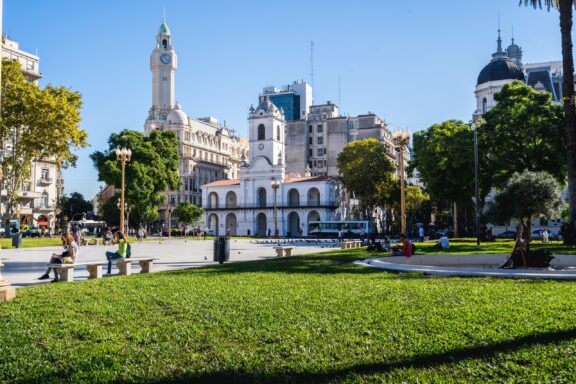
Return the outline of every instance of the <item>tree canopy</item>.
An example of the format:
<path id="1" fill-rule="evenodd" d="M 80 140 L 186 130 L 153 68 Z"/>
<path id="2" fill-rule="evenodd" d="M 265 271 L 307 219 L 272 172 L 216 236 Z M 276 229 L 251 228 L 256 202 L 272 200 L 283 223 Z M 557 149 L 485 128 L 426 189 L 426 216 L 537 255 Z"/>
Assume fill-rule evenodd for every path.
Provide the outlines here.
<path id="1" fill-rule="evenodd" d="M 337 164 L 343 183 L 350 193 L 361 200 L 362 204 L 367 207 L 374 207 L 378 202 L 378 189 L 391 182 L 395 169 L 393 162 L 389 159 L 389 155 L 385 146 L 380 143 L 377 139 L 370 138 L 352 142 L 346 145 L 337 158 Z"/>
<path id="2" fill-rule="evenodd" d="M 180 202 L 177 206 L 174 212 L 179 222 L 181 222 L 187 225 L 194 223 L 200 219 L 204 213 L 204 209 L 201 208 L 191 203 L 187 202 Z"/>
<path id="3" fill-rule="evenodd" d="M 470 204 L 473 193 L 474 171 L 473 133 L 469 125 L 459 120 L 450 120 L 442 123 L 433 125 L 426 130 L 414 133 L 413 138 L 413 147 L 414 155 L 410 165 L 410 169 L 416 168 L 428 194 L 436 201 L 463 203 Z"/>
<path id="4" fill-rule="evenodd" d="M 61 199 L 60 206 L 63 214 L 68 216 L 70 221 L 78 214 L 83 213 L 87 213 L 93 210 L 93 206 L 91 201 L 86 200 L 82 194 L 77 192 L 74 192 L 69 195 L 71 196 L 64 195 Z M 79 216 L 75 219 L 79 219 L 80 214 Z"/>
<path id="5" fill-rule="evenodd" d="M 528 170 L 537 172 L 542 171 L 548 172 L 560 183 L 564 183 L 566 176 L 566 154 L 564 150 L 565 134 L 563 128 L 563 114 L 562 107 L 553 103 L 551 96 L 548 92 L 539 92 L 520 82 L 516 81 L 502 87 L 501 91 L 495 94 L 496 106 L 483 115 L 484 121 L 478 126 L 479 155 L 483 194 L 487 194 L 492 186 L 502 188 L 513 174 Z"/>
<path id="6" fill-rule="evenodd" d="M 103 152 L 97 151 L 90 156 L 98 173 L 100 180 L 119 189 L 121 185 L 121 163 L 116 160 L 115 149 L 120 148 L 129 148 L 132 152 L 131 160 L 126 163 L 125 178 L 125 198 L 131 208 L 130 219 L 132 223 L 141 223 L 146 220 L 151 220 L 151 211 L 156 210 L 158 206 L 164 199 L 163 191 L 176 190 L 182 185 L 179 176 L 179 159 L 178 148 L 179 142 L 174 132 L 153 131 L 148 138 L 141 132 L 130 130 L 124 130 L 119 133 L 113 133 L 108 140 L 109 149 Z"/>
<path id="7" fill-rule="evenodd" d="M 74 166 L 77 158 L 73 151 L 87 146 L 87 133 L 78 126 L 81 120 L 80 111 L 82 104 L 81 95 L 64 87 L 57 87 L 49 85 L 42 89 L 37 84 L 29 82 L 22 73 L 20 62 L 3 59 L 2 64 L 1 90 L 2 94 L 0 132 L 0 142 L 5 143 L 6 149 L 2 164 L 3 176 L 3 185 L 7 191 L 8 199 L 6 219 L 11 217 L 18 198 L 18 194 L 23 182 L 29 178 L 32 160 L 41 159 L 55 162 L 58 167 Z"/>

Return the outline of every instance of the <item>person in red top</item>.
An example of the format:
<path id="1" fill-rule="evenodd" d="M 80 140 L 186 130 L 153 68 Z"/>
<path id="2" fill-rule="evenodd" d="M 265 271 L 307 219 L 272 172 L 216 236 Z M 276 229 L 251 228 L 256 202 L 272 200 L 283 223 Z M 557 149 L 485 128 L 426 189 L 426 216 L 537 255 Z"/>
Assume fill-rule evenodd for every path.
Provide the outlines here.
<path id="1" fill-rule="evenodd" d="M 412 251 L 413 249 L 412 244 L 405 234 L 401 234 L 400 236 L 400 240 L 402 244 L 402 248 L 395 250 L 393 250 L 393 255 L 396 256 L 400 256 L 411 257 L 413 253 Z"/>

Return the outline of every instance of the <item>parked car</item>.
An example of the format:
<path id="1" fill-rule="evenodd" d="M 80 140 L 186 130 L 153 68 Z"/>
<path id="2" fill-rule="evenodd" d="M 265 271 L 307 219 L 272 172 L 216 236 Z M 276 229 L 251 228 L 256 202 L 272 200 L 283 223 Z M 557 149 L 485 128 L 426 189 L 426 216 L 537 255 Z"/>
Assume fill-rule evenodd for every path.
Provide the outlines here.
<path id="1" fill-rule="evenodd" d="M 515 239 L 516 237 L 516 232 L 514 231 L 509 230 L 496 235 L 495 236 L 496 238 L 511 239 Z"/>

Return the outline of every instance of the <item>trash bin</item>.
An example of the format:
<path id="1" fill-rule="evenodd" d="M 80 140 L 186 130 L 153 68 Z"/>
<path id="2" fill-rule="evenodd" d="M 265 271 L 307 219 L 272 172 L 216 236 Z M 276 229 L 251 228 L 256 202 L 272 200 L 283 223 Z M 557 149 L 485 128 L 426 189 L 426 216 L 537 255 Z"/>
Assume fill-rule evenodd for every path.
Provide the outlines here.
<path id="1" fill-rule="evenodd" d="M 18 248 L 20 248 L 22 245 L 22 233 L 19 232 L 17 233 L 12 234 L 12 246 Z"/>
<path id="2" fill-rule="evenodd" d="M 225 236 L 215 236 L 214 239 L 213 257 L 213 261 L 218 262 L 221 264 L 225 262 L 225 261 L 229 261 L 229 237 Z"/>

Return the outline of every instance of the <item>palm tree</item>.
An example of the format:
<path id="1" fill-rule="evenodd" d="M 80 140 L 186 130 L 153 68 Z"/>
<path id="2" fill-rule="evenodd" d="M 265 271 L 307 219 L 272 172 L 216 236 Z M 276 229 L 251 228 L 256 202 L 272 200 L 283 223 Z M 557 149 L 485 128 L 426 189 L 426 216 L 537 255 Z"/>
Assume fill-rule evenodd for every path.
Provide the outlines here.
<path id="1" fill-rule="evenodd" d="M 573 23 L 573 6 L 576 6 L 576 0 L 520 0 L 520 5 L 532 6 L 535 8 L 545 6 L 549 11 L 551 7 L 559 10 L 562 47 L 563 65 L 563 76 L 564 94 L 563 103 L 565 115 L 564 120 L 567 142 L 566 148 L 567 152 L 567 157 L 569 204 L 570 208 L 569 221 L 572 225 L 576 222 L 576 117 L 574 79 L 574 63 L 572 49 L 573 46 L 571 34 Z"/>

